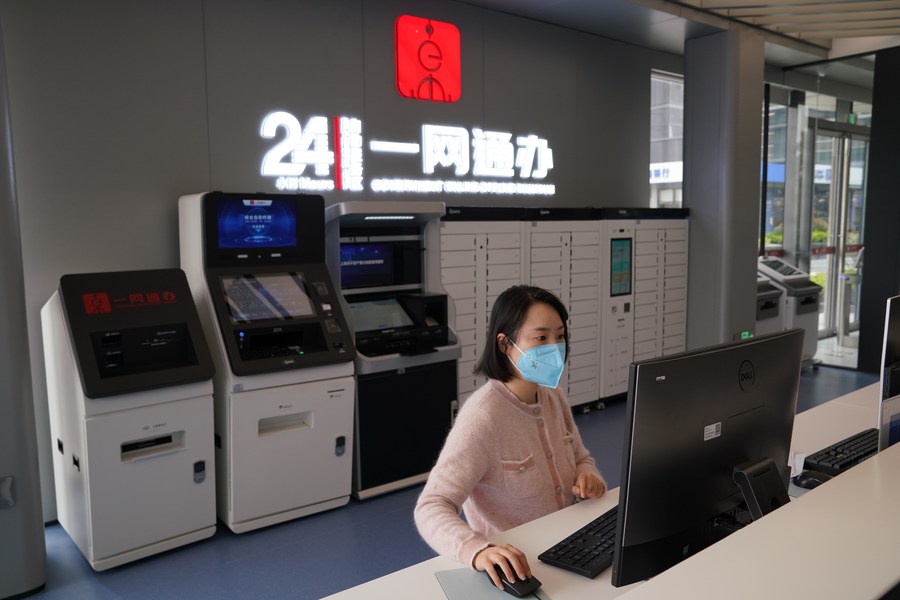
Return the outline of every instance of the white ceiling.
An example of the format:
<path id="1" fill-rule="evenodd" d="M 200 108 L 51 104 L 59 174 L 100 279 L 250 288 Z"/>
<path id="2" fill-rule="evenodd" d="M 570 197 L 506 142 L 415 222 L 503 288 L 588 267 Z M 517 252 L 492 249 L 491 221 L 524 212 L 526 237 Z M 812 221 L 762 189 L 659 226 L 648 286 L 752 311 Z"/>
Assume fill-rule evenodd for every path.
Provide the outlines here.
<path id="1" fill-rule="evenodd" d="M 464 0 L 471 4 L 562 26 L 645 47 L 676 54 L 683 54 L 685 40 L 723 30 L 750 28 L 761 33 L 766 41 L 766 61 L 768 65 L 830 78 L 870 89 L 874 67 L 871 59 L 859 58 L 880 49 L 900 45 L 900 0 L 539 0 Z"/>
<path id="2" fill-rule="evenodd" d="M 682 0 L 683 4 L 791 38 L 810 42 L 831 49 L 835 41 L 867 37 L 900 36 L 900 0 Z"/>

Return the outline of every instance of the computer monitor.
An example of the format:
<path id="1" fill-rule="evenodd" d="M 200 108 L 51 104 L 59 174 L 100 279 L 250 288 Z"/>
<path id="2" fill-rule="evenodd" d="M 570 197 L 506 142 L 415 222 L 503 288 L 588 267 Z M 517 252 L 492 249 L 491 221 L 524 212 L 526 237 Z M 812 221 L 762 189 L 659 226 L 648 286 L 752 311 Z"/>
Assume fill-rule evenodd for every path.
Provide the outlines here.
<path id="1" fill-rule="evenodd" d="M 900 295 L 888 299 L 886 303 L 886 310 L 881 368 L 880 385 L 879 450 L 883 450 L 900 440 Z"/>
<path id="2" fill-rule="evenodd" d="M 756 497 L 765 514 L 787 500 L 789 453 L 798 392 L 803 338 L 800 328 L 741 341 L 638 362 L 631 364 L 626 413 L 626 427 L 612 583 L 621 586 L 650 578 L 731 533 L 745 518 L 744 495 L 736 481 L 735 468 L 764 465 L 772 466 L 759 480 L 775 492 L 769 497 Z"/>

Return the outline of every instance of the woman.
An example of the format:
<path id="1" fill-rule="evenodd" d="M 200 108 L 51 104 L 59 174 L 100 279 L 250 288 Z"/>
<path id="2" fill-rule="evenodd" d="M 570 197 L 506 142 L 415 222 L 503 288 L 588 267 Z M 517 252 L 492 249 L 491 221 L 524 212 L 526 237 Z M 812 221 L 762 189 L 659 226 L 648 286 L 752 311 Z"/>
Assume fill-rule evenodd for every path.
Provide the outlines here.
<path id="1" fill-rule="evenodd" d="M 415 519 L 420 534 L 435 551 L 488 573 L 497 587 L 503 589 L 494 565 L 500 568 L 509 580 L 529 578 L 532 573 L 525 555 L 514 546 L 489 544 L 488 537 L 572 504 L 577 499 L 603 496 L 607 486 L 579 435 L 568 403 L 558 385 L 568 354 L 567 311 L 558 298 L 548 290 L 522 285 L 509 288 L 497 298 L 491 313 L 486 346 L 474 370 L 490 380 L 466 400 L 415 507 Z M 467 520 L 459 516 L 462 509 Z"/>

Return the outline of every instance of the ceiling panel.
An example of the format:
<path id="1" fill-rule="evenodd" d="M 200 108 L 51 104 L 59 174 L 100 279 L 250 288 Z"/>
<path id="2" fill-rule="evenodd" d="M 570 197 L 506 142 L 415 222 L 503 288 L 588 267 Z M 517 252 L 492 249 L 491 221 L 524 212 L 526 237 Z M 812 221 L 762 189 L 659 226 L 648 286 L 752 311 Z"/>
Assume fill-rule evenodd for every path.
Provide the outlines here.
<path id="1" fill-rule="evenodd" d="M 900 0 L 682 0 L 686 5 L 774 33 L 802 40 L 809 40 L 828 48 L 832 47 L 834 39 L 839 38 L 900 35 Z"/>
<path id="2" fill-rule="evenodd" d="M 685 39 L 729 29 L 749 28 L 761 32 L 766 42 L 766 60 L 769 65 L 786 69 L 796 69 L 869 53 L 882 48 L 900 45 L 900 0 L 547 0 L 464 0 L 471 4 L 582 31 L 660 51 L 683 54 Z M 848 68 L 830 69 L 830 76 L 845 74 L 849 83 L 871 87 L 871 65 L 855 66 L 851 62 Z"/>

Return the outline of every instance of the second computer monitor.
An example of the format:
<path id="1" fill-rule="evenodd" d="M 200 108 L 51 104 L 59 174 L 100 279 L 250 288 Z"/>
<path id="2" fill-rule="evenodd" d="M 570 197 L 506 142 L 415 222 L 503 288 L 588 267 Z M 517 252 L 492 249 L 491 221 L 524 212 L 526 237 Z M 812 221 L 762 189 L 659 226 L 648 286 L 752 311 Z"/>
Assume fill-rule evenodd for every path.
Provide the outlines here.
<path id="1" fill-rule="evenodd" d="M 881 364 L 880 387 L 879 450 L 882 450 L 900 441 L 900 295 L 887 299 Z"/>
<path id="2" fill-rule="evenodd" d="M 631 364 L 617 534 L 612 580 L 616 587 L 647 579 L 720 539 L 734 528 L 722 516 L 741 506 L 744 498 L 734 478 L 736 468 L 770 459 L 776 467 L 777 484 L 787 486 L 790 445 L 798 392 L 804 331 L 796 329 L 744 341 L 652 359 Z"/>

